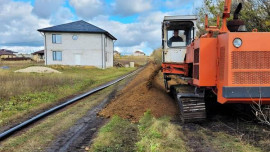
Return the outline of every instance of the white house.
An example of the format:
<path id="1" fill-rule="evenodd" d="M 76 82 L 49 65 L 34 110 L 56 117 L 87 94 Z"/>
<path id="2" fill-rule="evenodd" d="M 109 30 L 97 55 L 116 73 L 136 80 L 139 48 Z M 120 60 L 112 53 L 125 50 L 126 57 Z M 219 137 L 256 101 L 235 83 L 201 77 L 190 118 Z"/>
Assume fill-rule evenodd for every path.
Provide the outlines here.
<path id="1" fill-rule="evenodd" d="M 38 31 L 44 33 L 44 43 L 45 47 L 44 51 L 45 55 L 45 65 L 51 65 L 55 64 L 60 65 L 80 65 L 95 66 L 101 68 L 107 68 L 113 66 L 113 59 L 114 41 L 117 40 L 113 35 L 106 31 L 82 20 L 78 21 L 69 23 L 41 29 L 38 29 Z"/>
<path id="2" fill-rule="evenodd" d="M 145 56 L 145 53 L 140 51 L 136 51 L 132 54 L 135 56 Z"/>

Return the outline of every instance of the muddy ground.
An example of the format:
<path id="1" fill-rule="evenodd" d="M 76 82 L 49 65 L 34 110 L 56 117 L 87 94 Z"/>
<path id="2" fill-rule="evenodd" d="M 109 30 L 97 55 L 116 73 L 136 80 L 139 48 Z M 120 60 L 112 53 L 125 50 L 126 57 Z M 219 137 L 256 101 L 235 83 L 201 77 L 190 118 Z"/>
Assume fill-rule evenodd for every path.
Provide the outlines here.
<path id="1" fill-rule="evenodd" d="M 109 96 L 104 99 L 100 104 L 94 107 L 82 118 L 77 121 L 73 127 L 72 127 L 63 134 L 56 139 L 49 147 L 46 151 L 51 152 L 62 152 L 71 151 L 69 152 L 76 151 L 84 151 L 85 149 L 88 145 L 91 140 L 94 136 L 97 129 L 101 127 L 106 121 L 105 119 L 96 116 L 96 113 L 102 109 L 110 100 L 110 99 L 114 97 L 118 89 L 119 89 L 124 86 L 120 86 L 116 85 L 115 90 L 111 92 Z"/>

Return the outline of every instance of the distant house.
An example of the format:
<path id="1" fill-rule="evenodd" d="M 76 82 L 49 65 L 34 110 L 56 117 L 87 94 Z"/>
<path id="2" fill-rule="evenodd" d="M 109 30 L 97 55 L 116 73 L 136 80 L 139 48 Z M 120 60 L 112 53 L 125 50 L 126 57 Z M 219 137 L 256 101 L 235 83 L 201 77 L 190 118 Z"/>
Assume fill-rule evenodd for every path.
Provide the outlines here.
<path id="1" fill-rule="evenodd" d="M 132 54 L 135 56 L 145 56 L 145 53 L 140 51 L 136 51 Z"/>
<path id="2" fill-rule="evenodd" d="M 16 56 L 16 55 L 12 53 L 18 53 L 10 50 L 2 49 L 0 51 L 0 59 L 13 58 L 17 57 Z"/>
<path id="3" fill-rule="evenodd" d="M 32 57 L 33 60 L 38 62 L 43 61 L 44 61 L 45 57 L 44 56 L 44 50 L 42 50 L 32 53 L 33 56 Z"/>
<path id="4" fill-rule="evenodd" d="M 74 22 L 69 23 L 41 29 L 37 30 L 44 33 L 45 41 L 45 48 L 44 52 L 45 56 L 45 64 L 48 65 L 56 64 L 65 65 L 84 65 L 95 66 L 101 68 L 107 68 L 113 66 L 113 57 L 114 43 L 113 41 L 117 39 L 108 32 L 85 21 L 82 20 Z"/>
<path id="5" fill-rule="evenodd" d="M 19 53 L 17 52 L 5 49 L 0 49 L 3 51 L 8 52 L 14 54 Z"/>

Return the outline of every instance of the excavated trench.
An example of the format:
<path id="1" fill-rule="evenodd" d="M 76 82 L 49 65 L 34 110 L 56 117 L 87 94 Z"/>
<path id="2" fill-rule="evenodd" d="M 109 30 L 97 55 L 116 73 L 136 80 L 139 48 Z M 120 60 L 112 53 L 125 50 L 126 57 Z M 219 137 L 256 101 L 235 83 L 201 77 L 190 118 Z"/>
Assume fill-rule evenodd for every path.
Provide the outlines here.
<path id="1" fill-rule="evenodd" d="M 139 120 L 147 110 L 150 110 L 153 116 L 158 117 L 166 116 L 177 117 L 178 111 L 176 104 L 166 91 L 163 86 L 162 78 L 162 74 L 160 72 L 160 66 L 150 63 L 147 67 L 132 80 L 121 92 L 119 96 L 115 99 L 110 102 L 98 115 L 109 118 L 114 115 L 117 115 L 123 118 L 128 119 L 133 122 L 138 122 Z"/>

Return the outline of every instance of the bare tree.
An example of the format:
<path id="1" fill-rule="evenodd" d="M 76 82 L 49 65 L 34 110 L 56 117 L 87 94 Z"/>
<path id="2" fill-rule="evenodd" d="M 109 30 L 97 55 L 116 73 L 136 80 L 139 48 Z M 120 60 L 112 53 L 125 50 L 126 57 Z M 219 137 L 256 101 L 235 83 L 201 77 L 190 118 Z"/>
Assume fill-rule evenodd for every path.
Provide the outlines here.
<path id="1" fill-rule="evenodd" d="M 251 106 L 254 111 L 254 113 L 256 117 L 260 122 L 260 123 L 265 124 L 269 126 L 270 126 L 270 106 L 268 105 L 262 105 L 262 101 L 261 99 L 257 102 L 253 101 L 253 105 L 252 103 Z"/>

